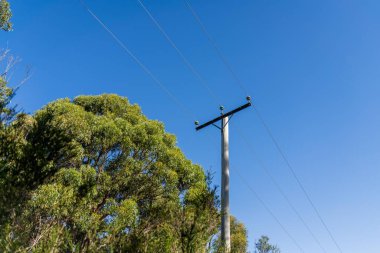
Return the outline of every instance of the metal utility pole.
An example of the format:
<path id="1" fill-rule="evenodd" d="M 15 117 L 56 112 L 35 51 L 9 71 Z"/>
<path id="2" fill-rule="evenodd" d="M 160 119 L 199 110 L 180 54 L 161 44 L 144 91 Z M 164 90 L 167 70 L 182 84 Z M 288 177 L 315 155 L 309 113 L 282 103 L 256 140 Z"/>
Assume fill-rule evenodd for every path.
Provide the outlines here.
<path id="1" fill-rule="evenodd" d="M 230 236 L 230 222 L 229 199 L 229 125 L 229 121 L 235 113 L 236 113 L 251 106 L 251 99 L 248 95 L 247 99 L 247 103 L 229 112 L 225 113 L 223 111 L 224 109 L 222 105 L 220 108 L 222 115 L 204 124 L 200 125 L 198 121 L 195 122 L 197 131 L 202 129 L 210 125 L 217 127 L 221 132 L 221 171 L 222 175 L 221 180 L 221 239 L 223 244 L 225 248 L 225 252 L 230 252 L 231 247 Z M 214 124 L 219 121 L 221 121 L 221 126 Z"/>

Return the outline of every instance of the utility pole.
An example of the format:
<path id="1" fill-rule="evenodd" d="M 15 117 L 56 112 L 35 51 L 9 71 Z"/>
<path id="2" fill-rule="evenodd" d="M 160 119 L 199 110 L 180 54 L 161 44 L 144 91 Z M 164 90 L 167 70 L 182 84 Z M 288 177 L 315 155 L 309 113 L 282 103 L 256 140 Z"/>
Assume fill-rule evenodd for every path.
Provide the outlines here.
<path id="1" fill-rule="evenodd" d="M 229 112 L 224 113 L 224 107 L 220 106 L 221 114 L 222 115 L 206 123 L 199 125 L 198 121 L 195 122 L 197 132 L 198 131 L 210 125 L 217 127 L 221 132 L 221 174 L 222 172 L 221 181 L 221 239 L 222 243 L 225 248 L 225 252 L 229 253 L 231 249 L 230 232 L 230 221 L 229 198 L 229 121 L 235 113 L 236 113 L 251 106 L 251 99 L 248 95 L 247 99 L 247 103 Z M 221 121 L 221 126 L 214 124 L 219 121 Z"/>

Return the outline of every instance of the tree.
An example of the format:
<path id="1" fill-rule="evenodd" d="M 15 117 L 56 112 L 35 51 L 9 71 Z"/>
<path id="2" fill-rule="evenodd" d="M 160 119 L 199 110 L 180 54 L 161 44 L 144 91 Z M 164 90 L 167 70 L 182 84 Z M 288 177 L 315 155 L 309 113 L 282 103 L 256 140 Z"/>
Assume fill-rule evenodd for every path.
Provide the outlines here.
<path id="1" fill-rule="evenodd" d="M 248 239 L 247 241 L 248 234 L 247 230 L 244 225 L 244 224 L 238 221 L 234 216 L 230 216 L 230 221 L 231 243 L 231 253 L 245 253 L 247 252 L 248 244 Z M 224 249 L 221 241 L 220 234 L 218 234 L 218 237 L 214 240 L 213 245 L 213 251 L 216 253 L 224 253 Z"/>
<path id="2" fill-rule="evenodd" d="M 137 105 L 131 105 L 127 99 L 116 95 L 80 96 L 73 100 L 63 99 L 49 104 L 33 115 L 19 113 L 11 102 L 16 89 L 8 87 L 7 75 L 18 60 L 9 55 L 9 50 L 3 50 L 0 59 L 6 62 L 5 70 L 0 76 L 0 252 L 7 252 L 61 252 L 199 252 L 209 251 L 211 243 L 219 230 L 219 203 L 215 187 L 211 188 L 211 177 L 199 166 L 188 160 L 176 145 L 175 137 L 165 132 L 162 123 L 146 119 Z M 232 220 L 232 234 L 233 248 L 246 250 L 246 231 L 243 225 Z M 30 78 L 28 73 L 20 85 Z"/>
<path id="3" fill-rule="evenodd" d="M 269 238 L 266 236 L 262 236 L 256 244 L 256 252 L 259 253 L 280 253 L 280 249 L 276 246 L 269 244 Z"/>
<path id="4" fill-rule="evenodd" d="M 5 31 L 11 31 L 12 29 L 12 24 L 10 21 L 12 14 L 9 2 L 6 0 L 0 0 L 0 29 L 1 29 Z"/>
<path id="5" fill-rule="evenodd" d="M 63 99 L 51 103 L 32 116 L 22 114 L 6 126 L 0 148 L 0 197 L 1 214 L 0 251 L 7 252 L 19 251 L 88 252 L 204 252 L 209 241 L 217 232 L 219 223 L 218 202 L 214 188 L 210 187 L 208 177 L 200 166 L 191 163 L 176 145 L 176 140 L 174 136 L 165 132 L 161 122 L 146 119 L 137 105 L 131 105 L 127 99 L 114 95 L 102 95 L 100 96 L 80 96 L 73 100 Z"/>
<path id="6" fill-rule="evenodd" d="M 247 252 L 248 244 L 248 233 L 243 223 L 239 222 L 235 217 L 231 216 L 231 252 L 234 253 L 245 253 Z"/>

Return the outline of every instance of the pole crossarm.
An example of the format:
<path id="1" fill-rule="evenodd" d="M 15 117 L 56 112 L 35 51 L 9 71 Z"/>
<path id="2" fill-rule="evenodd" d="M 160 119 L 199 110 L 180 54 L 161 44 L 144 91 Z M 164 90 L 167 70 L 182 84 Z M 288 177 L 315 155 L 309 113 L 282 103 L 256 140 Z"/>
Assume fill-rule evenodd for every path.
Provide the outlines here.
<path id="1" fill-rule="evenodd" d="M 250 101 L 249 102 L 231 111 L 224 114 L 208 122 L 196 127 L 196 131 L 198 131 L 221 120 L 224 118 L 228 117 L 238 112 L 251 106 L 253 104 Z"/>

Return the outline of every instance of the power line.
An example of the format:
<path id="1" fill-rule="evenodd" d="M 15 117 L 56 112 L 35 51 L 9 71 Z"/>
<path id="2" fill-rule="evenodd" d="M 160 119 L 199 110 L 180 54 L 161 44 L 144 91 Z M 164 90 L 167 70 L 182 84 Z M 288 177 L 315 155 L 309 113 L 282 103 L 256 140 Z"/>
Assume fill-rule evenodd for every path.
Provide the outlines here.
<path id="1" fill-rule="evenodd" d="M 94 13 L 86 4 L 83 0 L 79 0 L 80 2 L 85 8 L 90 15 L 100 24 L 102 28 L 110 34 L 110 35 L 125 52 L 143 69 L 145 73 L 151 77 L 161 90 L 169 96 L 171 100 L 179 106 L 183 112 L 191 118 L 194 119 L 193 115 L 190 110 L 179 101 L 166 87 L 149 69 L 146 65 L 141 62 L 126 45 L 126 44 L 122 42 L 114 32 Z M 254 194 L 256 197 L 264 207 L 268 213 L 272 216 L 282 229 L 299 249 L 300 249 L 301 253 L 305 251 L 300 247 L 298 243 L 294 238 L 279 220 L 259 196 L 249 185 L 239 173 L 239 176 L 247 186 Z"/>
<path id="2" fill-rule="evenodd" d="M 275 139 L 268 126 L 264 121 L 260 114 L 258 112 L 256 107 L 256 112 L 259 117 L 261 122 L 270 136 L 276 147 L 279 152 L 290 170 L 294 178 L 296 179 L 297 183 L 303 192 L 311 206 L 312 206 L 319 219 L 332 240 L 337 248 L 342 253 L 342 251 L 336 240 L 325 222 L 319 212 L 312 200 L 299 179 L 296 174 L 278 143 Z M 242 90 L 243 92 L 248 93 L 246 88 L 236 74 L 231 65 L 221 51 L 201 20 L 199 16 L 192 7 L 188 0 L 184 0 L 188 8 L 200 26 L 202 30 L 208 39 L 210 43 L 217 53 L 221 60 L 225 65 L 230 72 L 236 82 Z"/>
<path id="3" fill-rule="evenodd" d="M 79 0 L 82 5 L 87 11 L 101 26 L 116 42 L 143 70 L 147 75 L 151 77 L 158 87 L 176 104 L 177 104 L 182 111 L 193 119 L 195 119 L 194 114 L 182 103 L 177 99 L 174 95 L 150 70 L 126 45 L 123 41 L 121 41 L 115 33 L 96 15 L 88 6 L 83 0 Z"/>
<path id="4" fill-rule="evenodd" d="M 248 91 L 246 87 L 240 79 L 234 70 L 232 66 L 222 52 L 218 46 L 216 42 L 208 31 L 206 27 L 197 13 L 188 0 L 183 0 L 196 21 L 207 38 L 210 44 L 214 49 L 218 56 L 225 66 L 229 71 L 233 78 L 245 95 L 249 95 Z"/>
<path id="5" fill-rule="evenodd" d="M 246 186 L 254 195 L 256 198 L 262 205 L 266 210 L 278 224 L 281 228 L 287 235 L 297 247 L 301 252 L 305 252 L 295 239 L 290 233 L 279 220 L 277 217 L 266 204 L 264 201 L 258 194 L 250 185 L 246 180 L 244 176 L 241 175 L 240 171 L 236 169 L 237 170 L 235 170 L 241 180 Z"/>
<path id="6" fill-rule="evenodd" d="M 278 142 L 274 136 L 272 132 L 257 109 L 257 107 L 256 106 L 254 112 L 255 110 L 257 117 L 258 115 L 259 120 L 264 127 L 270 138 L 274 144 L 277 150 L 281 156 L 288 168 L 292 175 L 295 179 L 309 203 L 312 207 L 314 211 L 317 215 L 320 221 L 332 240 L 339 251 L 339 252 L 343 253 L 340 246 L 328 227 L 310 196 L 301 182 L 295 171 L 289 161 L 289 160 L 283 151 Z"/>
<path id="7" fill-rule="evenodd" d="M 241 129 L 237 127 L 238 131 L 237 131 L 241 138 L 249 149 L 250 149 L 252 156 L 255 157 L 255 158 L 259 165 L 263 170 L 279 192 L 285 200 L 289 206 L 296 215 L 297 217 L 301 222 L 318 245 L 323 252 L 327 253 L 326 251 L 319 240 L 313 232 L 309 226 L 303 218 L 297 209 L 286 194 L 277 181 L 273 176 L 268 168 L 264 163 L 258 156 L 253 147 L 247 140 L 246 136 L 242 133 Z"/>
<path id="8" fill-rule="evenodd" d="M 185 56 L 175 43 L 171 38 L 166 32 L 157 20 L 148 9 L 141 0 L 137 0 L 140 5 L 158 29 L 169 43 L 175 50 L 178 54 L 182 60 L 189 69 L 196 77 L 208 92 L 209 94 L 214 100 L 217 103 L 221 101 L 219 97 L 213 92 L 203 77 L 191 63 Z"/>

